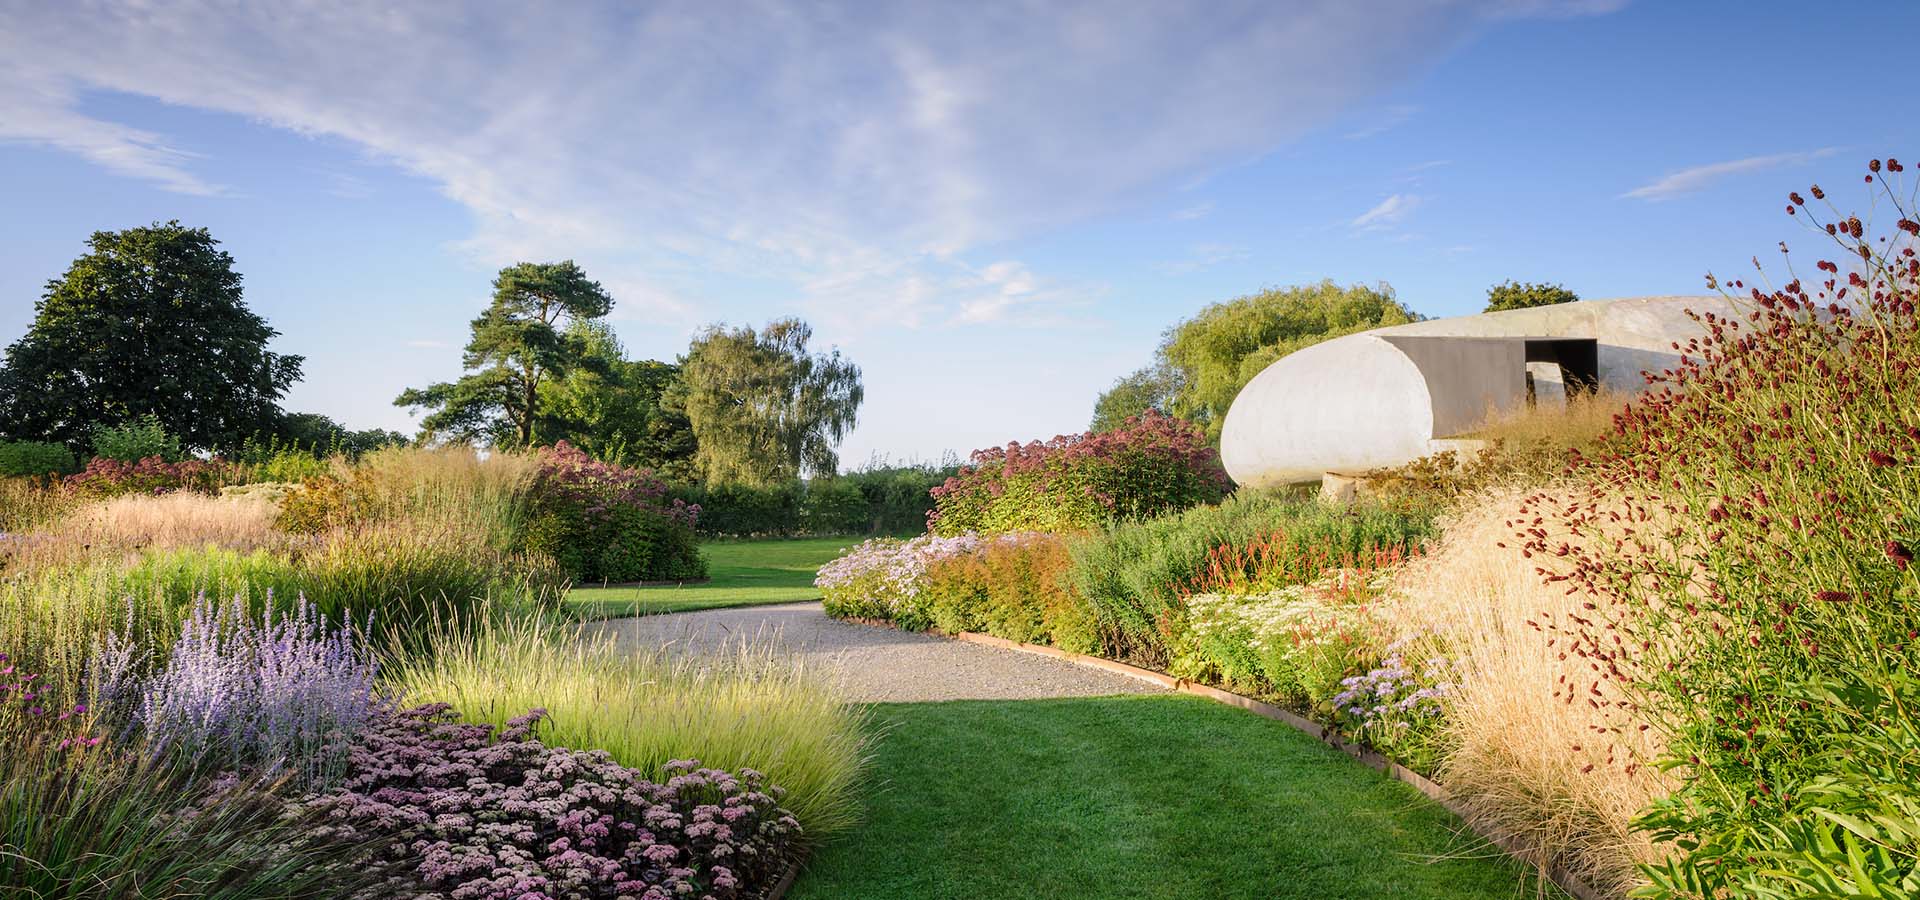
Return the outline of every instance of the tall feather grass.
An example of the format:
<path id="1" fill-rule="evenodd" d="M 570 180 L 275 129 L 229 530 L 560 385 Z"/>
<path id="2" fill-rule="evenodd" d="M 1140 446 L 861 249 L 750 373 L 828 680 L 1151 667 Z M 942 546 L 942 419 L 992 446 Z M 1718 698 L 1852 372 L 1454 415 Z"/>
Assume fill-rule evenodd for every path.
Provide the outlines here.
<path id="1" fill-rule="evenodd" d="M 1614 896 L 1642 882 L 1635 864 L 1659 859 L 1664 851 L 1630 826 L 1633 817 L 1669 790 L 1672 782 L 1644 761 L 1658 757 L 1660 734 L 1604 704 L 1591 704 L 1583 687 L 1592 681 L 1589 662 L 1532 625 L 1544 615 L 1582 615 L 1584 598 L 1543 582 L 1532 560 L 1521 558 L 1508 524 L 1526 491 L 1506 488 L 1481 495 L 1442 519 L 1443 540 L 1426 556 L 1412 560 L 1398 578 L 1402 596 L 1388 617 L 1406 637 L 1456 661 L 1446 720 L 1438 778 L 1468 810 L 1475 823 L 1515 837 L 1534 863 L 1565 868 Z M 1553 538 L 1578 543 L 1581 537 L 1565 533 Z"/>
<path id="2" fill-rule="evenodd" d="M 726 654 L 691 658 L 660 648 L 636 649 L 551 619 L 482 617 L 447 624 L 432 656 L 395 660 L 383 672 L 408 702 L 449 702 L 469 720 L 500 724 L 535 707 L 551 712 L 541 737 L 555 745 L 606 750 L 622 764 L 660 778 L 668 760 L 691 758 L 722 769 L 756 768 L 788 792 L 782 804 L 794 814 L 815 843 L 850 828 L 858 820 L 857 784 L 870 756 L 864 712 L 844 702 L 829 680 L 776 652 L 772 644 L 743 641 Z"/>

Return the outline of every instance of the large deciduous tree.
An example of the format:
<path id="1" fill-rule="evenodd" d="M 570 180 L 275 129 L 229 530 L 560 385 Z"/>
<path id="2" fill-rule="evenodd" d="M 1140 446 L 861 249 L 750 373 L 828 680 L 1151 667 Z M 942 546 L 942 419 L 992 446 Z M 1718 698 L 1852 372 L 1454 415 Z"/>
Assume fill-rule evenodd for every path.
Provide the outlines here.
<path id="1" fill-rule="evenodd" d="M 542 403 L 551 421 L 549 437 L 566 440 L 598 459 L 651 468 L 672 481 L 692 480 L 695 439 L 684 411 L 669 400 L 669 391 L 678 380 L 679 366 L 659 361 L 629 359 L 613 330 L 603 321 L 585 320 L 569 326 L 570 335 L 581 343 L 584 359 L 591 361 L 541 385 Z"/>
<path id="2" fill-rule="evenodd" d="M 494 282 L 493 300 L 487 310 L 473 320 L 462 364 L 468 372 L 457 380 L 404 391 L 394 402 L 398 406 L 431 410 L 421 423 L 424 435 L 502 445 L 526 446 L 538 442 L 551 417 L 542 404 L 541 385 L 567 376 L 575 368 L 597 364 L 570 325 L 607 316 L 614 301 L 574 261 L 542 264 L 522 263 L 501 270 Z"/>
<path id="3" fill-rule="evenodd" d="M 835 351 L 825 354 L 808 353 L 811 328 L 798 319 L 781 319 L 761 328 L 712 326 L 694 340 L 683 362 L 677 398 L 691 423 L 697 445 L 695 460 L 699 475 L 710 484 L 737 483 L 758 486 L 788 481 L 803 474 L 830 475 L 838 470 L 837 445 L 854 426 L 863 394 L 859 368 Z"/>
<path id="4" fill-rule="evenodd" d="M 1287 354 L 1325 340 L 1375 328 L 1417 321 L 1421 317 L 1396 300 L 1391 286 L 1340 286 L 1328 279 L 1317 284 L 1267 290 L 1209 306 L 1166 331 L 1153 364 L 1119 380 L 1096 404 L 1096 430 L 1111 426 L 1151 408 L 1204 425 L 1210 440 L 1217 441 L 1227 410 L 1242 387 L 1270 363 Z"/>
<path id="5" fill-rule="evenodd" d="M 280 422 L 279 399 L 300 376 L 303 357 L 269 352 L 266 345 L 279 334 L 246 306 L 233 260 L 205 228 L 189 228 L 174 221 L 115 232 L 95 232 L 88 241 L 90 251 L 48 284 L 27 334 L 8 348 L 0 373 L 0 437 L 59 441 L 83 448 L 94 428 L 133 422 L 151 416 L 190 449 L 232 447 L 249 437 L 276 432 Z"/>

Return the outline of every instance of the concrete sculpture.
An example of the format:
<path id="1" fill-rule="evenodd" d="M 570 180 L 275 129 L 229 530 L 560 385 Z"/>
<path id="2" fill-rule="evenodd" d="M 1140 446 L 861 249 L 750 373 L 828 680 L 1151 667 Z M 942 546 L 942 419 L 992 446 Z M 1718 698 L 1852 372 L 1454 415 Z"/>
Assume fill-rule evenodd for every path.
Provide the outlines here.
<path id="1" fill-rule="evenodd" d="M 1531 402 L 1563 403 L 1566 394 L 1598 386 L 1625 396 L 1645 389 L 1642 373 L 1673 367 L 1680 355 L 1673 347 L 1703 332 L 1687 312 L 1733 315 L 1734 305 L 1718 296 L 1664 296 L 1580 302 L 1392 326 L 1328 341 L 1280 358 L 1257 375 L 1236 397 L 1223 424 L 1221 452 L 1227 470 L 1238 484 L 1255 486 L 1316 481 L 1326 474 L 1352 475 L 1404 463 L 1461 445 L 1451 439 Z"/>

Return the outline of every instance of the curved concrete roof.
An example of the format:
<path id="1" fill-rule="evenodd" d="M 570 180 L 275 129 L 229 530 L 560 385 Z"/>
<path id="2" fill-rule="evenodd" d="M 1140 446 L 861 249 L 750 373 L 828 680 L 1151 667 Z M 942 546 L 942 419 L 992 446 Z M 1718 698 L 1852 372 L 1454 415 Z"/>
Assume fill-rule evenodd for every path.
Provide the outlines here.
<path id="1" fill-rule="evenodd" d="M 1221 453 L 1228 472 L 1241 485 L 1310 481 L 1328 472 L 1355 473 L 1404 463 L 1446 448 L 1445 440 L 1526 402 L 1527 339 L 1593 339 L 1600 382 L 1607 390 L 1630 395 L 1646 386 L 1641 372 L 1670 368 L 1679 358 L 1672 345 L 1702 333 L 1687 311 L 1732 314 L 1732 304 L 1718 296 L 1665 296 L 1577 302 L 1537 308 L 1425 321 L 1346 336 L 1308 347 L 1275 361 L 1244 386 L 1223 422 Z"/>

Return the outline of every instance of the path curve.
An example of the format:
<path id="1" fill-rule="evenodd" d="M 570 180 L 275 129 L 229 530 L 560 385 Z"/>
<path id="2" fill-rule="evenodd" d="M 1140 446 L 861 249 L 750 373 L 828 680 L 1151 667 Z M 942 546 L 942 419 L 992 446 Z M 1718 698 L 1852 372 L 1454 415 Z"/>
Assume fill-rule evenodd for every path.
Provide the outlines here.
<path id="1" fill-rule="evenodd" d="M 1125 675 L 1080 666 L 1067 661 L 903 631 L 841 622 L 825 615 L 819 602 L 811 602 L 654 615 L 602 621 L 594 626 L 599 632 L 615 634 L 623 645 L 697 653 L 723 648 L 743 637 L 775 641 L 813 668 L 829 671 L 853 702 L 912 702 L 967 699 L 1025 699 L 1165 692 L 1163 688 Z"/>

